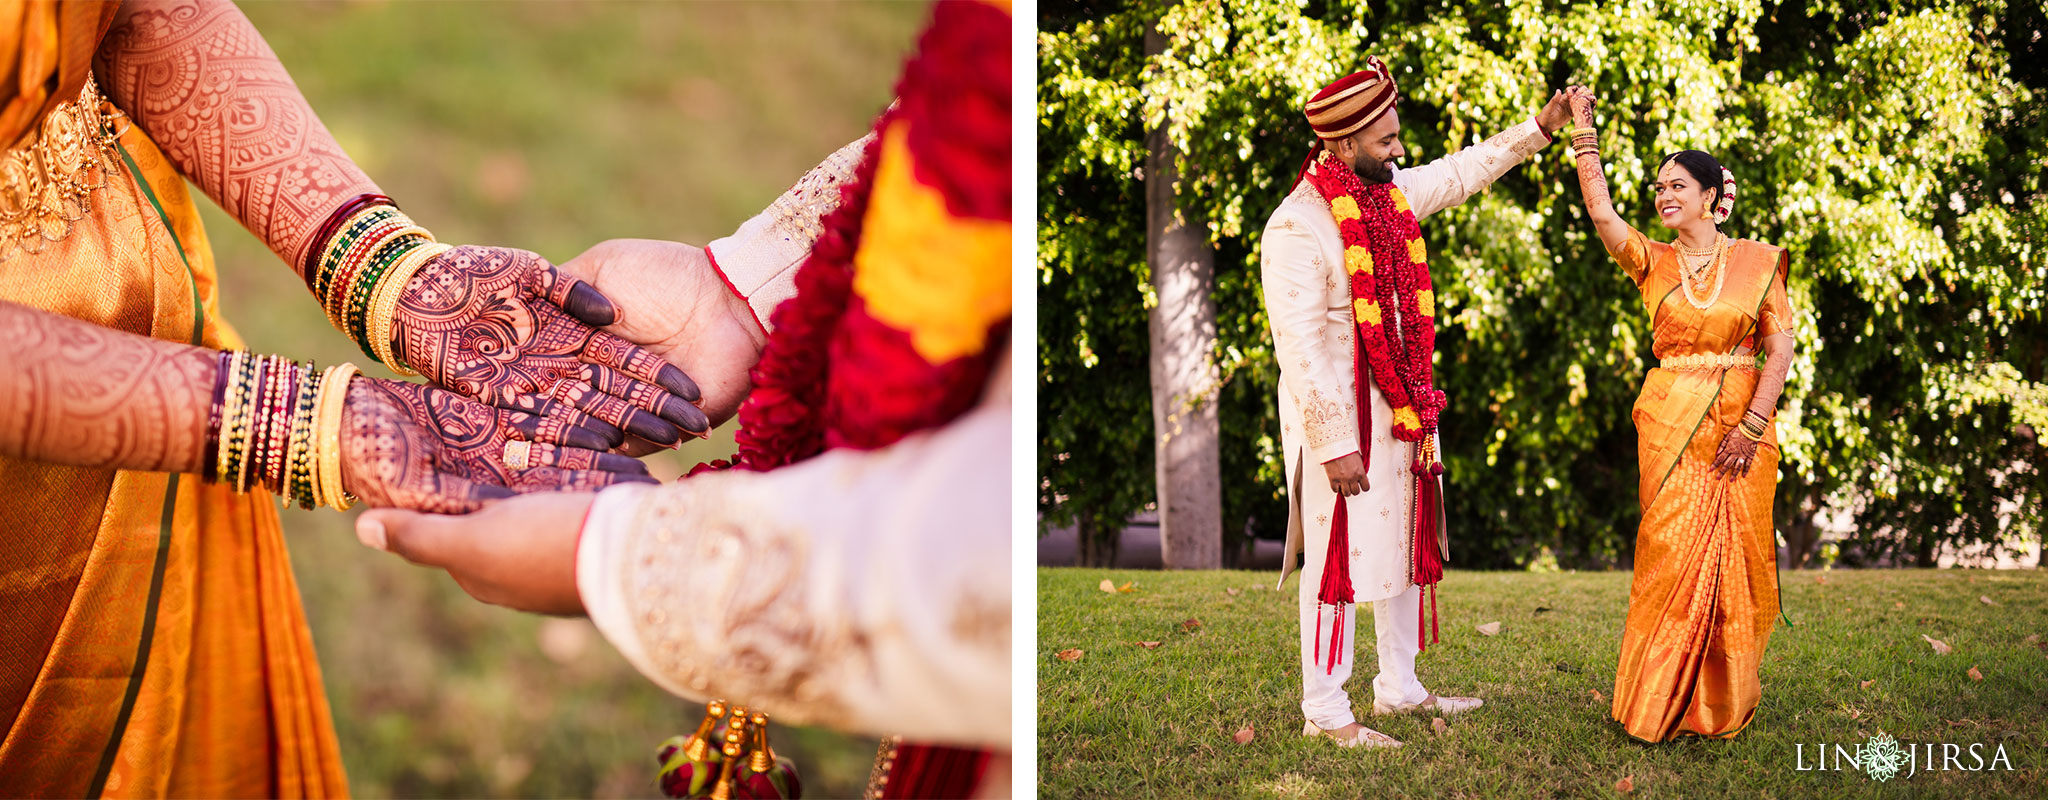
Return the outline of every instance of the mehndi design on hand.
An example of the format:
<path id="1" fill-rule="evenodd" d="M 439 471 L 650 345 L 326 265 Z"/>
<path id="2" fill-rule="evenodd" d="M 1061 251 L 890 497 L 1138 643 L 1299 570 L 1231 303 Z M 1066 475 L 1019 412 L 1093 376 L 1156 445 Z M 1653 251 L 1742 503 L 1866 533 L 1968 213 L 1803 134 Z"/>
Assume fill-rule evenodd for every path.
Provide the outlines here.
<path id="1" fill-rule="evenodd" d="M 620 441 L 616 428 L 665 445 L 679 441 L 683 432 L 702 436 L 709 430 L 709 419 L 694 404 L 701 396 L 696 385 L 680 370 L 652 354 L 595 327 L 612 323 L 618 315 L 613 304 L 592 286 L 557 272 L 546 260 L 527 250 L 463 245 L 435 257 L 418 270 L 400 297 L 396 321 L 398 355 L 405 363 L 444 386 L 502 408 L 516 409 L 605 432 L 613 445 Z M 593 418 L 607 424 L 602 428 L 587 424 Z"/>
<path id="2" fill-rule="evenodd" d="M 532 445 L 526 470 L 506 467 L 505 451 L 508 440 L 533 441 L 549 428 L 543 418 L 521 412 L 489 407 L 449 391 L 413 383 L 357 377 L 351 384 L 343 420 L 342 448 L 345 482 L 350 492 L 372 505 L 395 506 L 440 513 L 464 513 L 478 509 L 484 502 L 528 491 L 596 489 L 624 482 L 653 482 L 641 461 L 574 445 L 591 443 L 588 432 L 570 428 L 563 444 L 545 443 Z"/>

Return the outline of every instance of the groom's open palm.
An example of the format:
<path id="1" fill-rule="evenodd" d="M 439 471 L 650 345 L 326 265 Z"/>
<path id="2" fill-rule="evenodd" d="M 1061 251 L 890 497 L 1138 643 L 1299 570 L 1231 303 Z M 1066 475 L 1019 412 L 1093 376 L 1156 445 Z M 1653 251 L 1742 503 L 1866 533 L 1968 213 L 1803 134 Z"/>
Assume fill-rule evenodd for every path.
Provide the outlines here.
<path id="1" fill-rule="evenodd" d="M 692 377 L 702 392 L 701 407 L 714 427 L 731 417 L 751 387 L 748 373 L 757 361 L 766 338 L 746 302 L 733 294 L 712 267 L 703 249 L 678 242 L 635 239 L 607 240 L 557 267 L 561 272 L 593 285 L 616 305 L 620 317 L 605 329 L 660 357 Z"/>

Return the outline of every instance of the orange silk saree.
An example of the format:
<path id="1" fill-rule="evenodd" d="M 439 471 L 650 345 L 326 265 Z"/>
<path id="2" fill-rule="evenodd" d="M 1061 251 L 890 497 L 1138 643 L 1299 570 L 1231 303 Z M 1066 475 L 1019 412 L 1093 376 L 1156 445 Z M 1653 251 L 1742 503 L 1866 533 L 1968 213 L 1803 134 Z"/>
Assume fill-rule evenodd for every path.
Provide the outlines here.
<path id="1" fill-rule="evenodd" d="M 141 797 L 332 796 L 346 794 L 345 780 L 315 658 L 271 496 L 259 490 L 242 496 L 191 475 L 87 469 L 0 458 L 0 731 L 0 796 Z M 0 297 L 118 330 L 212 348 L 239 347 L 240 339 L 217 315 L 215 273 L 206 236 L 183 179 L 140 129 L 129 127 L 112 150 L 101 155 L 105 185 L 91 192 L 84 216 L 47 215 L 0 266 Z M 54 134 L 44 123 L 54 107 L 79 97 L 114 4 L 0 2 L 0 143 L 22 149 Z M 25 199 L 18 193 L 0 196 L 0 210 L 14 211 Z M 5 235 L 20 237 L 29 229 L 9 224 Z"/>
<path id="2" fill-rule="evenodd" d="M 1760 700 L 1759 666 L 1778 608 L 1773 509 L 1779 452 L 1773 425 L 1745 477 L 1718 478 L 1710 467 L 1724 437 L 1741 421 L 1761 376 L 1753 362 L 1738 366 L 1657 367 L 1649 372 L 1632 413 L 1639 439 L 1641 521 L 1636 545 L 1633 580 L 1610 713 L 1632 738 L 1658 743 L 1683 735 L 1731 737 L 1748 725 Z M 1748 240 L 1731 241 L 1723 290 L 1707 309 L 1698 309 L 1684 296 L 1675 249 L 1631 231 L 1630 239 L 1612 253 L 1639 288 L 1653 320 L 1653 353 L 1664 363 L 1684 356 L 1755 353 L 1762 338 L 1781 331 L 1791 320 L 1784 286 L 1789 263 L 1784 249 Z"/>

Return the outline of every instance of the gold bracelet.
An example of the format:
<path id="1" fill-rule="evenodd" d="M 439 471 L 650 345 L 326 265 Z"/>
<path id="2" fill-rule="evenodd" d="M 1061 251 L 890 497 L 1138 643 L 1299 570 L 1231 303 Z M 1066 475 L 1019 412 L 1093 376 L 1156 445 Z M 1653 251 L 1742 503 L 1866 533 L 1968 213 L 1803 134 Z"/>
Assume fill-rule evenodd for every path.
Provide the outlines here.
<path id="1" fill-rule="evenodd" d="M 319 450 L 319 477 L 325 501 L 338 510 L 347 511 L 353 504 L 353 498 L 348 495 L 342 483 L 341 454 L 341 431 L 345 404 L 350 381 L 357 371 L 355 365 L 346 362 L 329 369 L 322 379 L 320 399 L 315 403 L 319 409 L 316 440 Z"/>
<path id="2" fill-rule="evenodd" d="M 1757 432 L 1746 425 L 1738 425 L 1737 430 L 1746 438 L 1758 443 L 1762 443 L 1766 435 L 1764 432 Z"/>
<path id="3" fill-rule="evenodd" d="M 333 280 L 339 282 L 346 278 L 347 285 L 335 285 L 330 288 L 326 310 L 331 323 L 345 334 L 349 334 L 345 319 L 353 287 L 369 266 L 373 255 L 385 244 L 406 236 L 417 236 L 432 243 L 432 233 L 400 214 L 397 219 L 386 222 L 390 227 L 366 232 L 365 237 L 375 236 L 359 241 L 340 256 L 344 259 Z"/>
<path id="4" fill-rule="evenodd" d="M 426 263 L 435 257 L 454 249 L 452 245 L 435 243 L 430 241 L 404 254 L 382 278 L 373 295 L 369 311 L 369 328 L 371 333 L 373 350 L 380 361 L 400 375 L 415 375 L 420 374 L 403 365 L 396 355 L 392 344 L 397 307 L 409 282 Z"/>
<path id="5" fill-rule="evenodd" d="M 221 417 L 216 448 L 215 474 L 218 481 L 225 483 L 229 481 L 232 457 L 231 444 L 234 440 L 233 431 L 235 410 L 239 397 L 237 381 L 243 360 L 247 357 L 246 351 L 237 350 L 230 354 L 225 376 L 221 379 L 224 385 Z"/>

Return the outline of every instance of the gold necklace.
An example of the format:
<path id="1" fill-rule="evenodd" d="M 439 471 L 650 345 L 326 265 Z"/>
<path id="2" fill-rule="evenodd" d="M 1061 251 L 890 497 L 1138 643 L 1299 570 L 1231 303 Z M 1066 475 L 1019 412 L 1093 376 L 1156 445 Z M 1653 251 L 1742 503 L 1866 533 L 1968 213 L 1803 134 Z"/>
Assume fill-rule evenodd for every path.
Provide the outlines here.
<path id="1" fill-rule="evenodd" d="M 1716 303 L 1725 283 L 1726 243 L 1725 235 L 1720 235 L 1713 246 L 1705 251 L 1693 251 L 1680 244 L 1681 287 L 1689 304 L 1699 310 L 1709 309 Z M 1695 282 L 1704 283 L 1701 279 L 1710 267 L 1713 271 L 1711 292 L 1704 298 L 1698 296 L 1694 287 Z M 1706 255 L 1706 259 L 1696 267 L 1690 263 L 1689 256 L 1695 253 Z"/>

